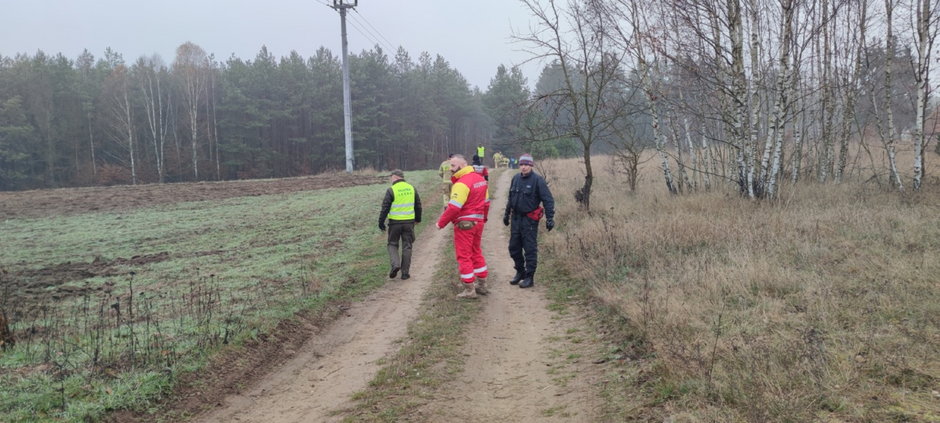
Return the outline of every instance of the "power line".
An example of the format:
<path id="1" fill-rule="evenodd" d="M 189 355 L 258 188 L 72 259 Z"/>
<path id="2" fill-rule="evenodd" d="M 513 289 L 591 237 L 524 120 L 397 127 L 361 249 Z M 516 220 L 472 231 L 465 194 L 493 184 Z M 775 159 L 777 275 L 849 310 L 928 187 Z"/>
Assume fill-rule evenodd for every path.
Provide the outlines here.
<path id="1" fill-rule="evenodd" d="M 353 28 L 365 38 L 369 41 L 374 45 L 382 44 L 364 29 L 361 24 L 353 19 L 347 20 Z M 349 13 L 348 17 L 352 17 L 353 15 Z"/>
<path id="2" fill-rule="evenodd" d="M 387 46 L 393 50 L 396 48 L 393 43 L 388 40 L 381 32 L 366 19 L 364 15 L 362 15 L 359 11 L 354 9 L 355 14 L 359 16 L 367 25 L 373 29 L 375 33 L 385 41 Z"/>

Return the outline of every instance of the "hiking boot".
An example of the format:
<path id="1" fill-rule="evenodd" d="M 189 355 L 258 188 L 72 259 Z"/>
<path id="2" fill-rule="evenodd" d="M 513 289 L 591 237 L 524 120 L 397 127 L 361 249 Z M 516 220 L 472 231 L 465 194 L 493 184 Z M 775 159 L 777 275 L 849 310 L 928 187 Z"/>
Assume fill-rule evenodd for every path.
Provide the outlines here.
<path id="1" fill-rule="evenodd" d="M 475 290 L 477 294 L 482 295 L 488 295 L 489 292 L 486 286 L 486 279 L 484 278 L 477 278 L 476 282 L 475 283 Z"/>
<path id="2" fill-rule="evenodd" d="M 410 274 L 406 273 L 404 273 L 401 275 L 401 279 L 404 280 L 406 280 L 410 278 Z"/>
<path id="3" fill-rule="evenodd" d="M 400 269 L 400 267 L 393 267 L 389 273 L 389 278 L 394 278 L 397 276 Z"/>
<path id="4" fill-rule="evenodd" d="M 522 272 L 517 271 L 515 275 L 509 282 L 512 285 L 517 285 L 522 280 L 524 276 Z"/>
<path id="5" fill-rule="evenodd" d="M 463 283 L 463 287 L 464 291 L 457 295 L 457 299 L 476 299 L 477 295 L 475 287 L 475 283 Z"/>
<path id="6" fill-rule="evenodd" d="M 530 276 L 522 279 L 519 283 L 519 288 L 529 288 L 533 286 L 534 284 L 534 277 Z"/>

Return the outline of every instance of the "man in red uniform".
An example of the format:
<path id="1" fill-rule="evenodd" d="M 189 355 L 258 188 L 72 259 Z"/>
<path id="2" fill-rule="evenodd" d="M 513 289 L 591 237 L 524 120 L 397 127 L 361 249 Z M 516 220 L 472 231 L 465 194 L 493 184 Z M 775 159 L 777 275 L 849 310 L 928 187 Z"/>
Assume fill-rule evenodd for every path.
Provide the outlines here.
<path id="1" fill-rule="evenodd" d="M 481 249 L 481 242 L 484 225 L 487 219 L 490 204 L 487 181 L 469 165 L 463 155 L 455 154 L 450 160 L 453 185 L 449 202 L 437 223 L 439 230 L 453 222 L 455 254 L 464 291 L 457 295 L 458 299 L 470 299 L 477 298 L 477 294 L 485 295 L 489 292 L 486 287 L 487 267 Z"/>

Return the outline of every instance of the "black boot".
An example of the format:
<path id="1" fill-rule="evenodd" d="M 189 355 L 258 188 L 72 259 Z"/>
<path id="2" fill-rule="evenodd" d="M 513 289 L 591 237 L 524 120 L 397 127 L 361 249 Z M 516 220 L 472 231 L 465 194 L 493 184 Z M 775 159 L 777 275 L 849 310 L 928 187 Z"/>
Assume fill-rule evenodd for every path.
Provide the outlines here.
<path id="1" fill-rule="evenodd" d="M 512 285 L 516 285 L 520 283 L 524 276 L 522 272 L 517 271 L 515 275 L 509 282 Z"/>
<path id="2" fill-rule="evenodd" d="M 532 276 L 527 276 L 520 281 L 518 286 L 520 287 L 518 288 L 529 288 L 533 286 L 534 284 L 534 275 L 530 275 Z"/>

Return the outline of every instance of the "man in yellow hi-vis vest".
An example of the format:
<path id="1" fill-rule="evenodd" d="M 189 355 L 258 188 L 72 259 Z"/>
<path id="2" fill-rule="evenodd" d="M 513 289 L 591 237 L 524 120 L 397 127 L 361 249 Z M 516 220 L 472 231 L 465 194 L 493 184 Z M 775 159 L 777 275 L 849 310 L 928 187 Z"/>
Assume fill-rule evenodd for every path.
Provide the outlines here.
<path id="1" fill-rule="evenodd" d="M 479 158 L 480 163 L 482 166 L 485 162 L 484 163 L 485 155 L 485 148 L 481 142 L 476 149 L 476 154 Z"/>
<path id="2" fill-rule="evenodd" d="M 388 236 L 387 247 L 390 259 L 391 269 L 389 273 L 389 278 L 395 278 L 401 270 L 401 280 L 410 279 L 410 268 L 412 252 L 412 245 L 415 238 L 414 227 L 415 223 L 420 223 L 422 212 L 420 198 L 414 187 L 405 181 L 403 171 L 396 169 L 390 173 L 392 186 L 387 189 L 380 214 L 378 226 L 381 231 L 386 231 L 386 217 L 388 221 Z M 399 244 L 401 244 L 401 250 L 399 256 Z"/>
<path id="3" fill-rule="evenodd" d="M 452 174 L 450 167 L 450 160 L 453 156 L 453 154 L 449 154 L 448 159 L 442 162 L 439 168 L 439 175 L 441 178 L 441 191 L 443 195 L 443 206 L 445 209 L 450 199 L 452 182 L 451 180 Z"/>

